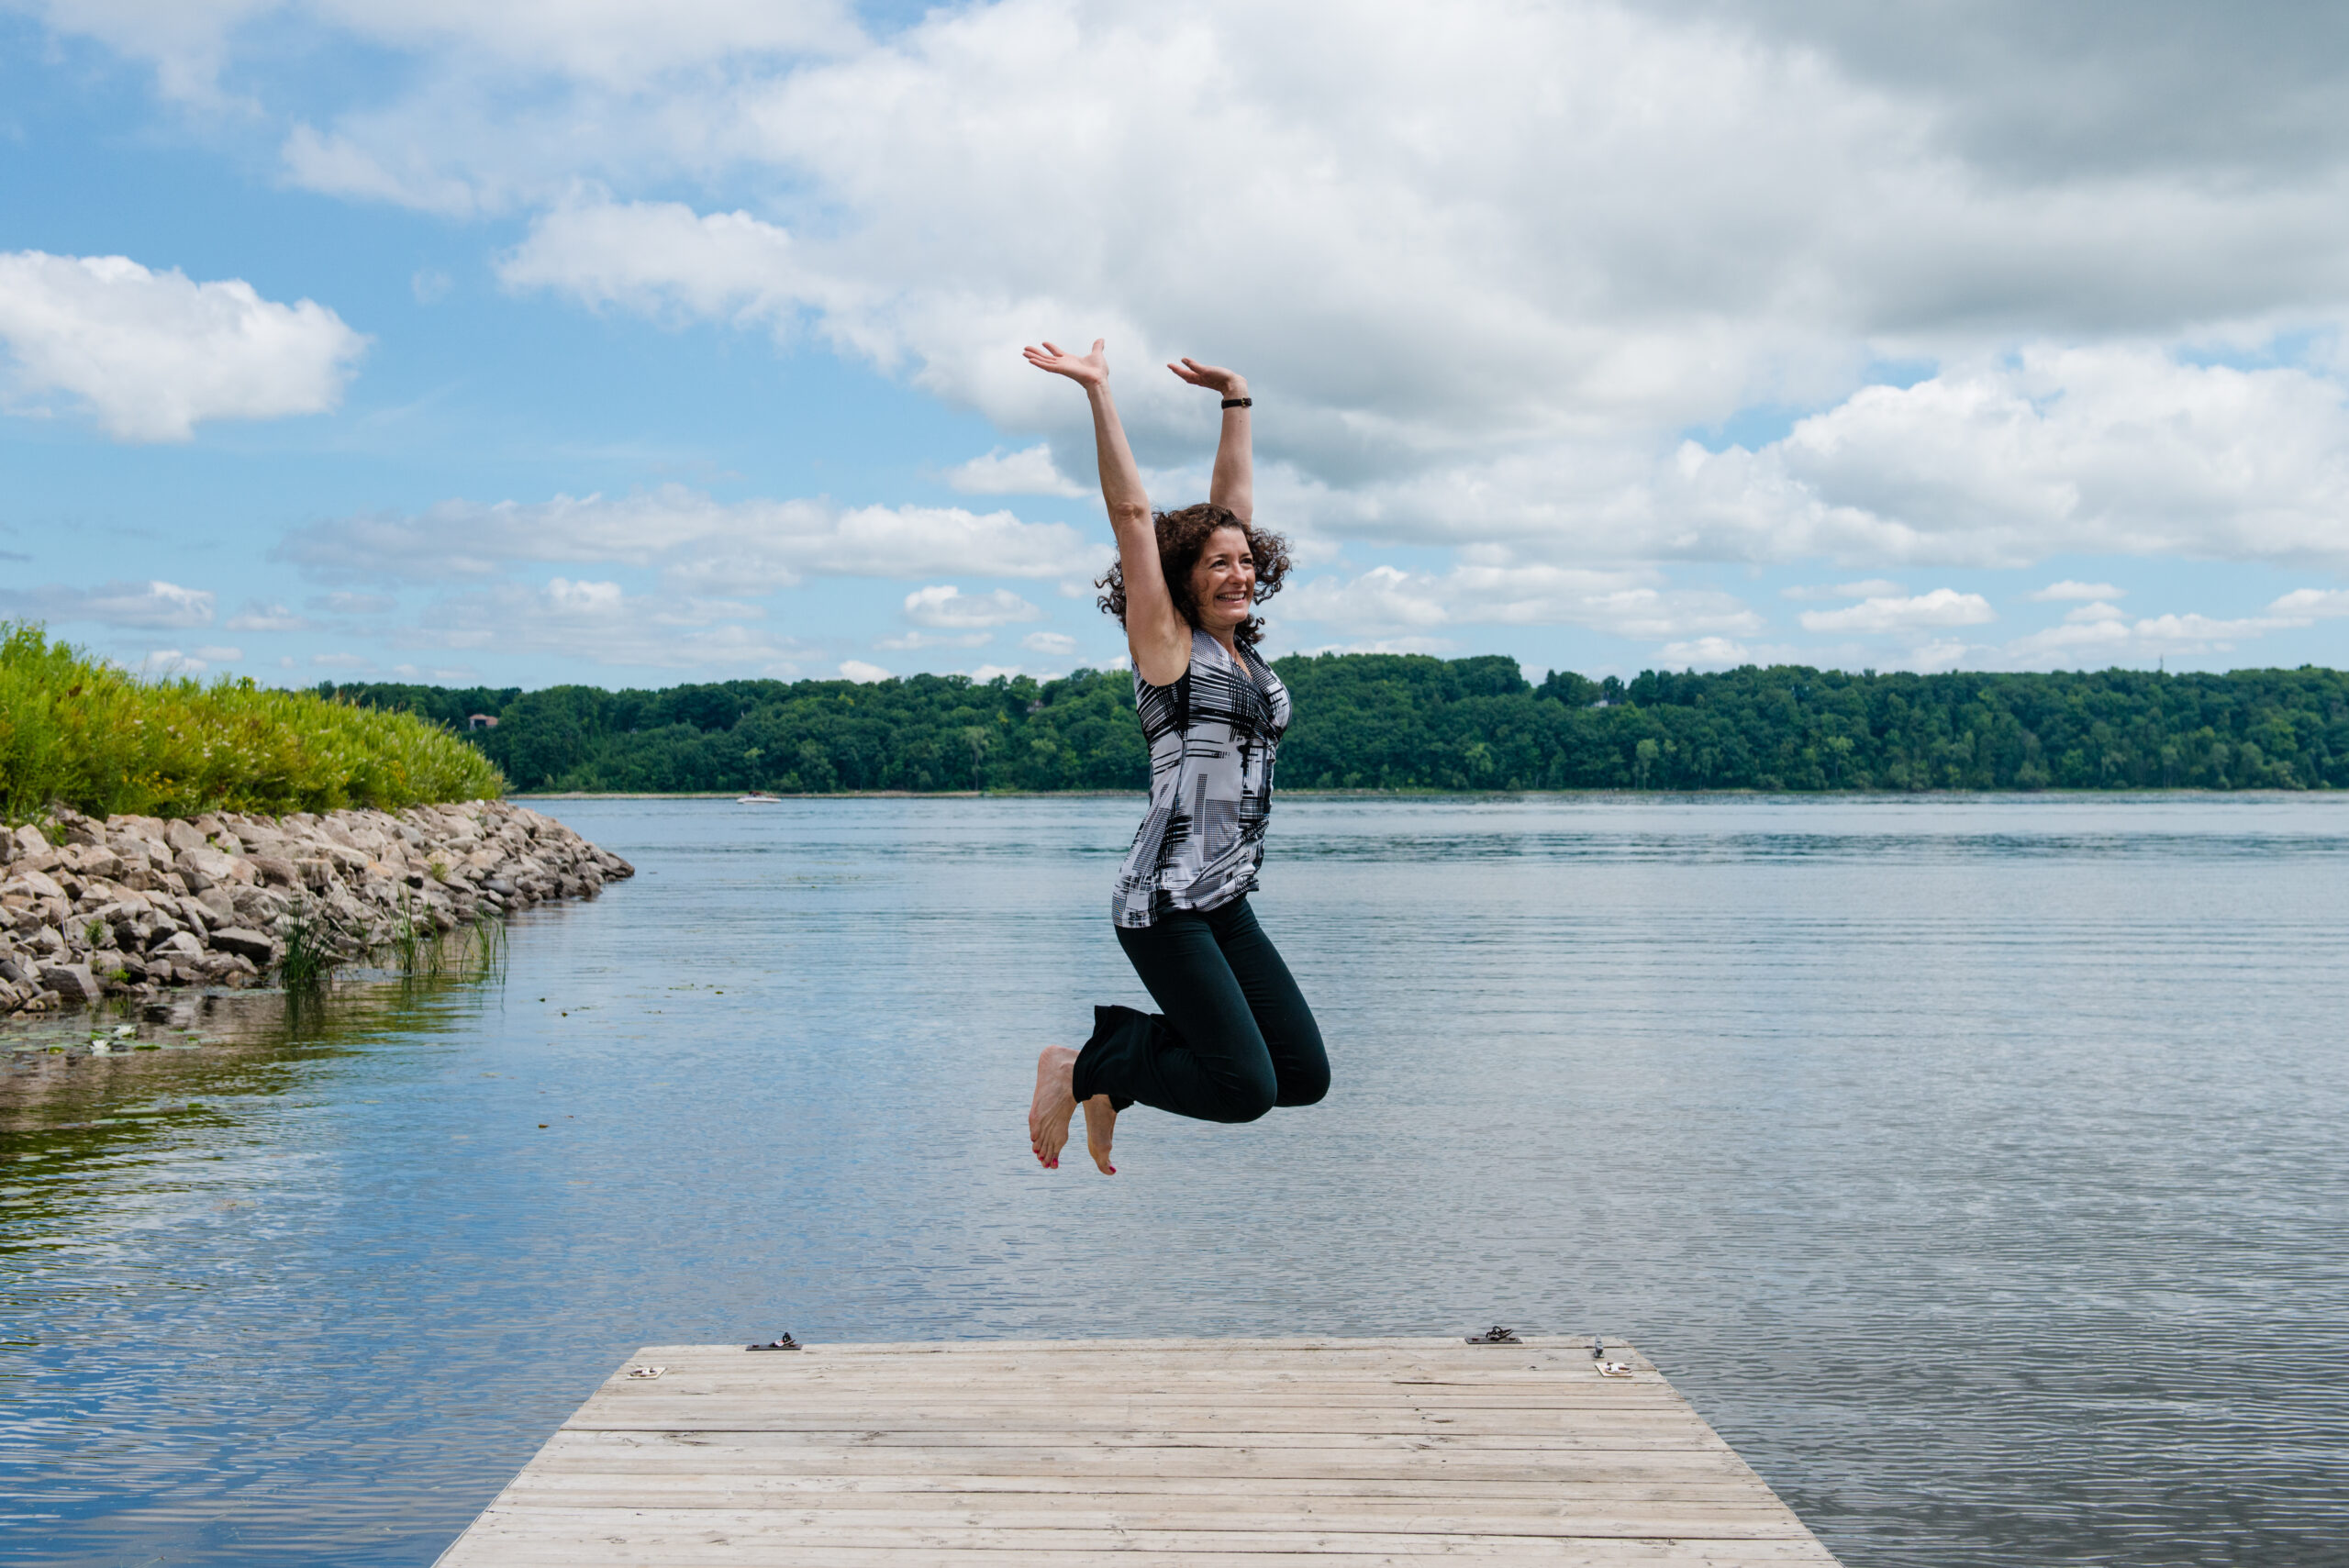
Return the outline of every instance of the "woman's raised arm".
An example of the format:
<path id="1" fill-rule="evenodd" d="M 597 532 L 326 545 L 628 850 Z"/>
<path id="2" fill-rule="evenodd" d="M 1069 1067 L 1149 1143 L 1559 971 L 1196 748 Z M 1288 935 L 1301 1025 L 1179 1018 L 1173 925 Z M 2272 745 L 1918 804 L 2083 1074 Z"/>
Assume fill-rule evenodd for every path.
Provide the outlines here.
<path id="1" fill-rule="evenodd" d="M 1063 375 L 1085 387 L 1093 416 L 1100 485 L 1119 550 L 1126 596 L 1125 626 L 1135 670 L 1152 685 L 1172 684 L 1187 671 L 1191 647 L 1191 628 L 1174 605 L 1163 577 L 1151 506 L 1110 395 L 1103 340 L 1097 339 L 1089 355 L 1072 355 L 1049 343 L 1022 350 L 1028 362 L 1050 373 Z"/>
<path id="2" fill-rule="evenodd" d="M 1232 512 L 1244 526 L 1252 521 L 1252 471 L 1251 408 L 1244 406 L 1226 406 L 1222 412 L 1220 437 L 1210 484 L 1210 502 Z M 1249 397 L 1245 378 L 1235 372 L 1186 358 L 1167 367 L 1186 383 L 1217 391 L 1227 403 Z"/>

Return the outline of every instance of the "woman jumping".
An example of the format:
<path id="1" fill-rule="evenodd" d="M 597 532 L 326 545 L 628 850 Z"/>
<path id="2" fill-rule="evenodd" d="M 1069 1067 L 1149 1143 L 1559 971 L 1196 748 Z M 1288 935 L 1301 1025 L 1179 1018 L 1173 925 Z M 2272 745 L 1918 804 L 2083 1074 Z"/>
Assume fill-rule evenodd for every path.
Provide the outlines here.
<path id="1" fill-rule="evenodd" d="M 1252 607 L 1277 591 L 1288 565 L 1284 540 L 1253 528 L 1250 400 L 1240 374 L 1187 359 L 1169 367 L 1180 379 L 1222 395 L 1222 428 L 1207 504 L 1153 515 L 1111 398 L 1102 341 L 1081 358 L 1050 344 L 1024 350 L 1029 363 L 1082 384 L 1091 404 L 1102 488 L 1119 553 L 1103 579 L 1101 606 L 1125 627 L 1152 773 L 1149 808 L 1114 884 L 1112 912 L 1118 940 L 1163 1014 L 1097 1006 L 1095 1032 L 1080 1051 L 1054 1045 L 1041 1051 L 1029 1123 L 1035 1157 L 1055 1169 L 1076 1108 L 1084 1106 L 1089 1153 L 1108 1174 L 1115 1116 L 1135 1102 L 1198 1119 L 1251 1122 L 1274 1106 L 1312 1105 L 1326 1095 L 1330 1074 L 1319 1029 L 1292 976 L 1250 908 L 1271 800 L 1275 747 L 1290 718 L 1290 700 L 1282 682 L 1252 649 L 1263 630 Z"/>

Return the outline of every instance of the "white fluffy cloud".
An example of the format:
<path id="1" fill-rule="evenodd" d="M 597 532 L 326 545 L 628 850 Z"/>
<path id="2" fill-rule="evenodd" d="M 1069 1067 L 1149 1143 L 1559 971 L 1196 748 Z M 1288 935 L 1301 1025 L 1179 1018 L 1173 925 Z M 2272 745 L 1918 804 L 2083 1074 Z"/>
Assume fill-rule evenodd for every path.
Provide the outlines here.
<path id="1" fill-rule="evenodd" d="M 511 655 L 545 652 L 607 664 L 667 669 L 739 668 L 782 675 L 826 667 L 807 642 L 765 629 L 766 595 L 818 576 L 913 577 L 946 573 L 1048 580 L 1092 571 L 1107 549 L 1064 525 L 1024 522 L 1008 512 L 979 514 L 958 508 L 843 508 L 817 500 L 725 502 L 674 485 L 633 496 L 567 498 L 535 504 L 450 502 L 417 514 L 349 517 L 306 526 L 285 536 L 277 554 L 316 578 L 424 584 L 445 590 L 387 636 L 412 645 Z M 985 645 L 996 627 L 1043 617 L 1038 606 L 1007 588 L 974 592 L 939 583 L 907 595 L 903 614 L 918 629 L 879 645 L 899 651 Z M 398 608 L 390 595 L 336 590 L 311 602 L 336 614 L 378 616 Z M 231 624 L 254 630 L 301 629 L 311 624 L 278 605 L 249 605 Z M 658 586 L 635 592 L 621 578 L 649 571 Z M 573 568 L 540 581 L 525 581 L 532 568 Z"/>
<path id="2" fill-rule="evenodd" d="M 308 526 L 291 532 L 278 548 L 278 556 L 326 579 L 459 583 L 503 575 L 518 563 L 602 563 L 656 568 L 671 591 L 699 595 L 759 595 L 816 576 L 915 577 L 950 573 L 1011 578 L 1059 578 L 1089 570 L 1106 549 L 1066 525 L 1023 522 L 1009 513 L 913 506 L 844 508 L 816 500 L 722 502 L 680 485 L 629 496 L 560 496 L 544 503 L 451 501 L 417 514 L 350 517 Z"/>
<path id="3" fill-rule="evenodd" d="M 1902 597 L 1870 597 L 1841 610 L 1802 612 L 1798 619 L 1805 629 L 1812 632 L 1869 635 L 1981 624 L 1997 618 L 1994 611 L 1983 596 L 1942 587 L 1923 595 Z"/>
<path id="4" fill-rule="evenodd" d="M 1094 492 L 1060 473 L 1048 443 L 1041 443 L 1009 453 L 1000 448 L 947 470 L 944 476 L 951 487 L 963 494 L 1052 495 L 1071 498 L 1085 496 Z"/>
<path id="5" fill-rule="evenodd" d="M 435 55 L 454 73 L 476 77 L 491 63 L 529 77 L 567 76 L 622 88 L 665 72 L 711 65 L 735 57 L 834 50 L 852 46 L 862 38 L 849 7 L 833 0 L 504 0 L 495 6 L 451 0 L 178 0 L 161 6 L 134 0 L 17 0 L 10 8 L 34 11 L 58 30 L 97 39 L 155 67 L 164 89 L 174 95 L 208 98 L 239 30 L 273 17 L 343 30 L 370 42 Z"/>
<path id="6" fill-rule="evenodd" d="M 450 650 L 480 651 L 504 656 L 541 653 L 597 664 L 672 669 L 724 668 L 792 678 L 807 671 L 816 651 L 798 639 L 772 633 L 760 625 L 764 611 L 754 604 L 674 595 L 631 595 L 618 582 L 555 576 L 540 585 L 507 583 L 448 595 L 426 606 L 416 624 L 398 634 L 410 644 Z"/>
<path id="7" fill-rule="evenodd" d="M 174 629 L 206 627 L 213 621 L 217 596 L 210 591 L 186 588 L 160 579 L 142 582 L 110 582 L 92 590 L 56 585 L 31 590 L 0 590 L 0 614 L 62 622 L 89 621 L 118 628 Z"/>
<path id="8" fill-rule="evenodd" d="M 2087 583 L 2066 579 L 2023 595 L 2026 599 L 2035 602 L 2061 602 L 2081 600 L 2109 601 L 2125 596 L 2127 590 L 2108 583 Z"/>
<path id="9" fill-rule="evenodd" d="M 916 651 L 943 648 L 974 649 L 990 644 L 994 633 L 987 631 L 949 633 L 915 630 L 896 636 L 878 639 L 874 645 L 880 649 L 896 651 Z"/>
<path id="10" fill-rule="evenodd" d="M 1660 587 L 1653 573 L 1579 570 L 1535 564 L 1512 566 L 1462 565 L 1442 573 L 1411 572 L 1390 566 L 1376 566 L 1349 580 L 1324 575 L 1284 594 L 1275 606 L 1281 625 L 1295 620 L 1330 624 L 1356 636 L 1421 633 L 1460 623 L 1510 626 L 1579 625 L 1633 638 L 1657 639 L 1710 631 L 1749 633 L 1762 629 L 1763 619 L 1732 595 L 1711 591 Z"/>
<path id="11" fill-rule="evenodd" d="M 1799 601 L 1812 601 L 1899 596 L 1907 592 L 1901 584 L 1884 579 L 1872 579 L 1837 584 L 1795 585 L 1781 590 L 1784 597 Z"/>
<path id="12" fill-rule="evenodd" d="M 233 631 L 293 633 L 314 629 L 317 623 L 282 604 L 248 600 L 244 606 L 226 622 L 227 628 Z"/>
<path id="13" fill-rule="evenodd" d="M 2132 620 L 2117 614 L 2064 623 L 2012 640 L 1998 648 L 1983 650 L 1984 662 L 2010 667 L 2082 668 L 2149 660 L 2158 656 L 2176 657 L 2236 652 L 2242 644 L 2270 633 L 2307 624 L 2305 620 L 2276 617 L 2221 618 L 2195 614 L 2168 614 Z"/>
<path id="14" fill-rule="evenodd" d="M 2349 616 L 2349 591 L 2310 589 L 2292 590 L 2278 597 L 2268 608 L 2268 616 L 2297 620 L 2305 620 Z"/>
<path id="15" fill-rule="evenodd" d="M 903 607 L 907 619 L 918 626 L 934 628 L 969 630 L 1042 618 L 1042 611 L 1008 589 L 967 595 L 953 584 L 941 584 L 920 588 L 906 595 Z"/>
<path id="16" fill-rule="evenodd" d="M 2027 350 L 2009 361 L 1946 372 L 1909 387 L 1869 386 L 1758 452 L 1684 448 L 1672 493 L 1720 554 L 1750 560 L 1820 554 L 1846 559 L 2020 567 L 2062 552 L 2152 556 L 2182 555 L 2349 568 L 2349 536 L 2338 524 L 2349 508 L 2349 412 L 2342 385 L 2302 369 L 2196 365 L 2159 350 L 2125 346 Z"/>
<path id="17" fill-rule="evenodd" d="M 0 255 L 0 339 L 12 359 L 13 399 L 19 404 L 59 393 L 88 406 L 109 434 L 125 441 L 183 441 L 206 420 L 269 418 L 334 408 L 366 341 L 331 310 L 306 298 L 290 306 L 263 299 L 240 279 L 196 284 L 176 270 L 158 272 L 121 256 L 78 258 L 22 250 Z"/>
<path id="18" fill-rule="evenodd" d="M 620 204 L 594 198 L 568 202 L 539 218 L 525 242 L 499 261 L 498 274 L 510 287 L 555 289 L 593 306 L 619 306 L 662 317 L 718 319 L 787 332 L 806 310 L 822 311 L 827 320 L 845 318 L 874 291 L 804 265 L 792 235 L 743 211 L 700 215 L 678 203 Z"/>
<path id="19" fill-rule="evenodd" d="M 1715 635 L 1665 644 L 1658 651 L 1660 662 L 1668 669 L 1728 669 L 1759 662 L 1749 647 L 1730 639 Z"/>

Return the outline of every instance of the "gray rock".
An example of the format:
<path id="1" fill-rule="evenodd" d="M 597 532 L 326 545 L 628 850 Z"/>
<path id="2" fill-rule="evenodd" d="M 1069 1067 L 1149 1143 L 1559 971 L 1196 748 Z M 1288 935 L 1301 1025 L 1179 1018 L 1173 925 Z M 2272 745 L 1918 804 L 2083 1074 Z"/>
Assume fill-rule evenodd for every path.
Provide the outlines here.
<path id="1" fill-rule="evenodd" d="M 11 880 L 21 884 L 36 898 L 62 898 L 66 895 L 61 884 L 44 872 L 19 864 L 10 869 L 17 873 Z"/>
<path id="2" fill-rule="evenodd" d="M 88 1004 L 99 1000 L 102 989 L 87 963 L 50 963 L 42 966 L 39 976 L 40 984 L 68 1001 Z"/>
<path id="3" fill-rule="evenodd" d="M 176 931 L 153 943 L 148 950 L 152 956 L 171 962 L 194 962 L 202 958 L 205 952 L 204 945 L 189 931 Z"/>
<path id="4" fill-rule="evenodd" d="M 167 823 L 164 829 L 165 841 L 175 853 L 206 847 L 205 837 L 192 823 L 175 819 Z"/>
<path id="5" fill-rule="evenodd" d="M 274 959 L 277 945 L 273 939 L 258 931 L 236 927 L 223 927 L 211 932 L 211 944 L 214 950 L 247 958 L 260 964 L 266 964 Z"/>
<path id="6" fill-rule="evenodd" d="M 76 872 L 86 877 L 110 881 L 121 876 L 126 867 L 121 857 L 102 845 L 91 846 L 77 846 L 67 854 L 67 861 Z"/>
<path id="7" fill-rule="evenodd" d="M 199 847 L 181 851 L 173 863 L 193 891 L 199 893 L 208 887 L 249 880 L 249 876 L 239 876 L 239 860 L 214 849 Z"/>

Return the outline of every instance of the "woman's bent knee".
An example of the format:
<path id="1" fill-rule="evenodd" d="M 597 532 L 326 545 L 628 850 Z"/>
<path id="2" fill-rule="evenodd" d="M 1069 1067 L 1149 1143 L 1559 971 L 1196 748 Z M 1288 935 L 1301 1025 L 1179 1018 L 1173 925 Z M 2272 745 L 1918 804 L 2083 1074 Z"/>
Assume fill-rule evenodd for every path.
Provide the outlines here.
<path id="1" fill-rule="evenodd" d="M 1267 1072 L 1261 1075 L 1251 1074 L 1228 1093 L 1217 1119 L 1233 1123 L 1252 1122 L 1266 1115 L 1280 1100 L 1279 1086 L 1272 1073 Z"/>
<path id="2" fill-rule="evenodd" d="M 1295 1107 L 1313 1105 L 1322 1100 L 1329 1091 L 1330 1081 L 1330 1072 L 1325 1065 L 1317 1073 L 1285 1075 L 1281 1083 L 1276 1103 L 1283 1107 Z"/>

